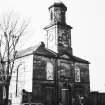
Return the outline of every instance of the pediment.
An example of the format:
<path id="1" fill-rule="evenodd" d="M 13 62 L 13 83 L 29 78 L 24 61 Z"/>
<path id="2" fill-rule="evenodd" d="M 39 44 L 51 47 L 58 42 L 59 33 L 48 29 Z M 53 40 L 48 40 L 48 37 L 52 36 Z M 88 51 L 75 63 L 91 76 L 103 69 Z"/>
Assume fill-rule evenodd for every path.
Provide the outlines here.
<path id="1" fill-rule="evenodd" d="M 66 54 L 64 54 L 60 56 L 60 58 L 69 59 L 70 59 L 70 56 Z"/>
<path id="2" fill-rule="evenodd" d="M 35 52 L 37 54 L 44 55 L 50 57 L 56 57 L 57 55 L 55 52 L 47 48 L 43 47 L 39 47 Z"/>

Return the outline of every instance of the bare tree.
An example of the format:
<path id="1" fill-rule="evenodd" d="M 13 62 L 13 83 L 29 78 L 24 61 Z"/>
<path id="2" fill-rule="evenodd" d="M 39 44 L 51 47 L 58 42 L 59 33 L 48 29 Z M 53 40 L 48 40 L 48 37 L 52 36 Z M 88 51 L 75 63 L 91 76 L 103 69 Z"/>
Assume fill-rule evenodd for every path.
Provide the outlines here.
<path id="1" fill-rule="evenodd" d="M 17 52 L 16 49 L 18 43 L 20 38 L 24 33 L 25 32 L 28 25 L 28 22 L 24 20 L 25 21 L 22 21 L 18 18 L 14 17 L 14 15 L 13 14 L 9 14 L 8 16 L 3 17 L 1 22 L 0 23 L 0 58 L 1 68 L 3 69 L 0 69 L 0 73 L 2 82 L 4 84 L 2 84 L 5 89 L 5 93 L 2 94 L 6 94 L 4 98 L 5 100 L 4 99 L 4 104 L 6 105 L 8 104 L 9 88 L 11 78 L 13 69 L 14 68 L 14 64 L 16 57 Z"/>

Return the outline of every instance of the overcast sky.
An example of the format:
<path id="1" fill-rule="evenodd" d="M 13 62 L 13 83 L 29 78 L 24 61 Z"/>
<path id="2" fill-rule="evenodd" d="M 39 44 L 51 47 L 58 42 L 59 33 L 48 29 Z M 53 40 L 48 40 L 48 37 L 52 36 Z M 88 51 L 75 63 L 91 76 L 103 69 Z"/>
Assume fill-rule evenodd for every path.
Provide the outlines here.
<path id="1" fill-rule="evenodd" d="M 62 0 L 65 4 L 67 7 L 66 18 L 67 24 L 71 25 L 73 27 L 72 32 L 72 46 L 74 55 L 78 56 L 87 60 L 90 61 L 90 74 L 91 90 L 105 91 L 105 0 Z M 33 45 L 37 44 L 41 41 L 45 41 L 45 36 L 46 34 L 44 30 L 43 29 L 45 26 L 49 24 L 49 13 L 48 8 L 52 3 L 53 5 L 54 0 L 0 0 L 0 15 L 8 13 L 12 11 L 16 13 L 17 16 L 24 19 L 30 20 L 30 24 L 26 35 L 23 37 L 19 46 L 22 50 L 22 48 L 26 48 Z"/>

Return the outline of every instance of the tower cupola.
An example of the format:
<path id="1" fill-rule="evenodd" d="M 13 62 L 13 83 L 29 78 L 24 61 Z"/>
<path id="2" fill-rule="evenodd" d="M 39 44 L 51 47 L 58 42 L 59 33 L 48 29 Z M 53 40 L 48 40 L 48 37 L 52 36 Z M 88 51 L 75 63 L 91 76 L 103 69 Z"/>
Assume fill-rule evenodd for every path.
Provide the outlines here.
<path id="1" fill-rule="evenodd" d="M 47 36 L 46 38 L 46 42 L 47 48 L 48 48 L 58 53 L 66 52 L 70 52 L 68 53 L 72 54 L 71 39 L 71 31 L 72 27 L 71 26 L 66 24 L 66 15 L 67 7 L 61 2 L 55 2 L 54 4 L 49 7 L 50 19 L 50 24 L 45 27 L 44 29 L 45 29 L 47 33 L 46 36 Z"/>
<path id="2" fill-rule="evenodd" d="M 66 10 L 67 12 L 67 7 L 61 2 L 57 2 L 55 3 L 49 7 L 50 17 L 50 22 L 52 23 L 57 22 L 61 22 L 59 23 L 65 24 L 66 23 L 65 14 Z"/>

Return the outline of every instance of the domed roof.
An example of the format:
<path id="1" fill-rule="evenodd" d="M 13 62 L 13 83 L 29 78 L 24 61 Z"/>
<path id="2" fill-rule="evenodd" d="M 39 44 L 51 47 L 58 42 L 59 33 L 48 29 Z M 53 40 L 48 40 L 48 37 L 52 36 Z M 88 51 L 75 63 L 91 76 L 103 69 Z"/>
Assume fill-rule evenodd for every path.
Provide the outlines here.
<path id="1" fill-rule="evenodd" d="M 54 4 L 49 7 L 49 9 L 53 7 L 60 7 L 66 11 L 67 9 L 67 8 L 63 2 L 55 2 Z"/>

